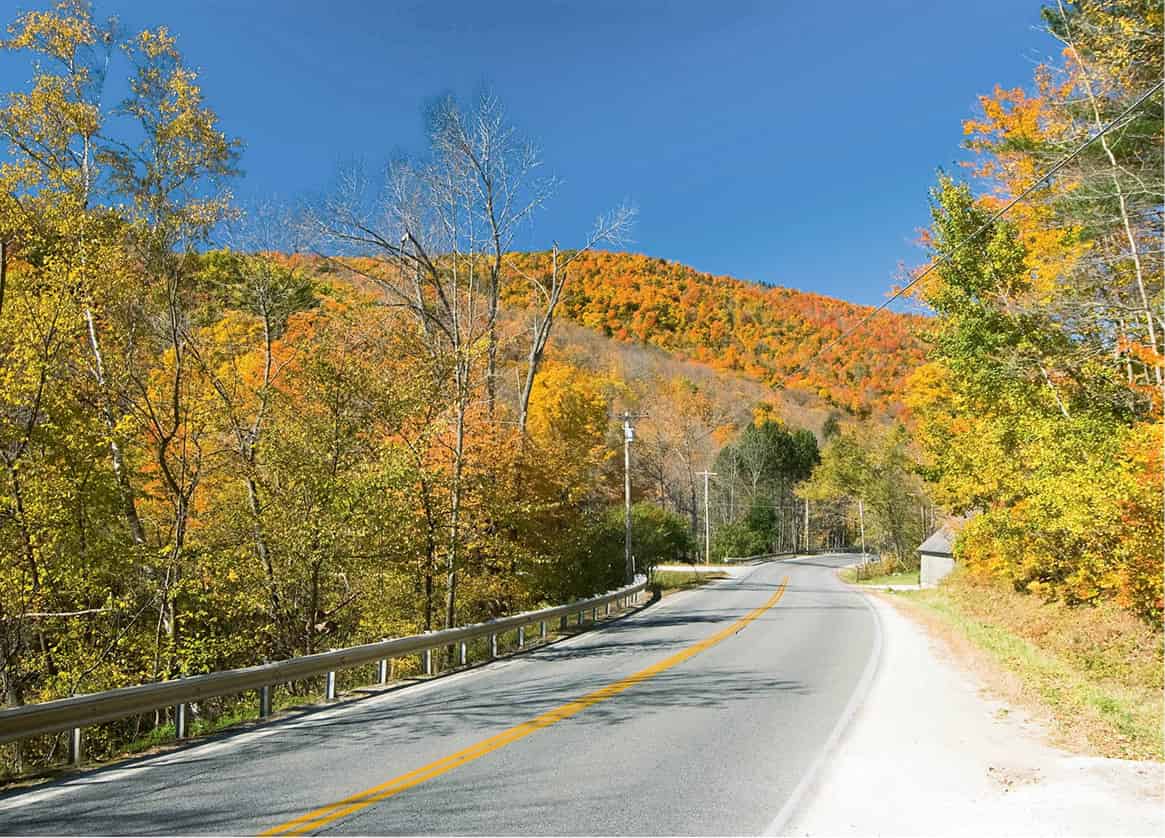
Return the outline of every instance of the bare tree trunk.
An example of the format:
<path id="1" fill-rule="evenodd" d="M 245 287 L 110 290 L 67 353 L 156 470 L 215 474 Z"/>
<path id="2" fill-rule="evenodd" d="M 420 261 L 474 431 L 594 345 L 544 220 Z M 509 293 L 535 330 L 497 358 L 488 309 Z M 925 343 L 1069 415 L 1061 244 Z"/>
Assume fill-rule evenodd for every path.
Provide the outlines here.
<path id="1" fill-rule="evenodd" d="M 560 251 L 557 243 L 553 244 L 551 252 L 551 271 L 548 285 L 532 277 L 531 281 L 542 293 L 546 303 L 542 316 L 535 319 L 533 338 L 519 404 L 519 430 L 524 437 L 528 413 L 528 407 L 533 385 L 539 371 L 545 348 L 553 326 L 557 309 L 568 278 L 567 271 L 571 262 L 603 241 L 620 242 L 629 228 L 635 213 L 632 209 L 622 207 L 607 215 L 600 217 L 584 245 L 565 260 L 560 260 Z"/>
<path id="2" fill-rule="evenodd" d="M 322 561 L 317 557 L 312 564 L 312 572 L 310 581 L 309 598 L 304 628 L 305 632 L 304 639 L 305 654 L 313 654 L 315 646 L 314 644 L 316 631 L 315 626 L 316 617 L 320 609 L 320 576 Z"/>
<path id="3" fill-rule="evenodd" d="M 246 482 L 249 507 L 252 518 L 252 536 L 257 554 L 264 569 L 268 590 L 269 605 L 273 627 L 277 633 L 282 633 L 282 604 L 270 549 L 262 521 L 262 506 L 260 502 L 258 483 L 255 476 L 258 463 L 258 445 L 265 421 L 272 378 L 273 362 L 271 316 L 268 303 L 264 301 L 262 314 L 263 322 L 264 363 L 260 403 L 246 439 L 239 439 L 247 468 Z"/>
<path id="4" fill-rule="evenodd" d="M 0 317 L 3 313 L 6 291 L 8 260 L 8 242 L 0 238 Z"/>
<path id="5" fill-rule="evenodd" d="M 524 439 L 528 419 L 529 403 L 534 383 L 541 364 L 546 344 L 553 325 L 555 313 L 563 285 L 559 277 L 558 248 L 556 244 L 552 250 L 550 287 L 543 316 L 535 322 L 532 342 L 528 356 L 527 368 L 519 401 L 519 433 Z"/>
<path id="6" fill-rule="evenodd" d="M 9 471 L 15 505 L 15 510 L 21 536 L 22 548 L 28 568 L 30 584 L 33 597 L 38 598 L 41 591 L 42 580 L 24 500 L 24 493 L 18 470 L 5 456 L 5 461 Z M 42 628 L 38 627 L 34 633 L 37 644 L 44 656 L 46 674 L 53 677 L 58 673 L 51 647 Z"/>
<path id="7" fill-rule="evenodd" d="M 434 570 L 437 564 L 437 523 L 433 508 L 428 481 L 422 475 L 420 499 L 426 527 L 425 532 L 426 547 L 425 552 L 425 563 L 423 569 L 424 597 L 423 627 L 425 631 L 430 631 L 433 626 L 434 598 Z"/>
<path id="8" fill-rule="evenodd" d="M 1121 168 L 1108 142 L 1107 136 L 1102 134 L 1099 139 L 1101 147 L 1110 164 L 1110 174 L 1118 201 L 1123 229 L 1129 246 L 1129 253 L 1133 263 L 1136 282 L 1154 355 L 1160 352 L 1153 311 L 1145 285 L 1144 271 L 1139 247 L 1132 225 L 1125 192 L 1119 176 Z M 1073 55 L 1082 75 L 1084 89 L 1091 107 L 1095 128 L 1100 131 L 1104 124 L 1088 69 L 1077 48 L 1062 0 L 1057 0 L 1057 6 L 1063 23 L 1066 37 L 1065 44 Z M 1161 363 L 1155 361 L 1153 367 L 1156 384 L 1160 387 L 1163 382 Z"/>
<path id="9" fill-rule="evenodd" d="M 272 560 L 266 537 L 262 525 L 257 483 L 253 475 L 248 475 L 246 482 L 249 508 L 252 518 L 252 536 L 257 554 L 264 569 L 269 595 L 269 603 L 272 619 L 277 622 L 281 611 L 281 604 Z"/>
<path id="10" fill-rule="evenodd" d="M 501 263 L 502 257 L 502 245 L 499 228 L 494 218 L 494 210 L 491 197 L 487 206 L 492 227 L 491 236 L 493 251 L 493 261 L 490 266 L 489 277 L 487 326 L 488 339 L 486 381 L 487 401 L 487 415 L 492 418 L 494 414 L 496 398 L 496 375 L 498 342 L 497 329 L 497 317 L 499 308 Z"/>
<path id="11" fill-rule="evenodd" d="M 518 424 L 520 435 L 524 440 L 529 416 L 529 404 L 536 375 L 541 365 L 545 336 L 550 328 L 542 329 L 540 323 L 536 328 L 527 361 L 527 369 L 519 399 L 519 413 Z"/>
<path id="12" fill-rule="evenodd" d="M 113 471 L 118 490 L 124 516 L 133 542 L 140 545 L 145 543 L 144 529 L 136 509 L 135 495 L 128 476 L 123 453 L 115 435 L 116 420 L 112 407 L 112 399 L 105 370 L 104 356 L 101 348 L 94 315 L 91 307 L 86 305 L 84 312 L 90 347 L 94 363 L 93 372 L 98 387 L 100 404 L 100 413 L 110 437 L 109 446 Z"/>
<path id="13" fill-rule="evenodd" d="M 468 401 L 465 378 L 467 370 L 458 369 L 458 400 L 456 412 L 454 454 L 450 504 L 449 541 L 446 566 L 446 589 L 445 628 L 453 628 L 456 624 L 456 608 L 457 578 L 459 561 L 460 521 L 462 494 L 462 478 L 464 466 L 464 452 L 466 416 Z"/>
<path id="14" fill-rule="evenodd" d="M 166 670 L 167 677 L 178 676 L 177 660 L 179 637 L 177 622 L 178 609 L 177 598 L 177 590 L 182 578 L 181 569 L 188 516 L 188 509 L 185 499 L 179 502 L 175 510 L 175 533 L 174 542 L 170 555 L 170 567 L 167 573 L 167 582 L 163 597 L 165 612 L 164 623 L 169 655 Z"/>
<path id="15" fill-rule="evenodd" d="M 1119 335 L 1118 342 L 1118 346 L 1115 353 L 1118 360 L 1123 356 L 1127 382 L 1130 387 L 1134 384 L 1134 375 L 1131 360 L 1127 351 L 1119 349 L 1119 344 L 1127 339 L 1127 334 L 1125 322 L 1123 317 L 1118 319 L 1118 329 Z"/>
<path id="16" fill-rule="evenodd" d="M 3 626 L 3 635 L 0 635 L 0 673 L 4 681 L 4 698 L 7 706 L 15 707 L 24 706 L 24 680 L 18 661 L 21 647 L 20 626 L 6 619 L 0 614 L 0 626 Z M 18 775 L 24 771 L 23 742 L 18 740 L 13 743 L 13 772 Z M 10 644 L 10 632 L 16 633 L 14 641 Z"/>

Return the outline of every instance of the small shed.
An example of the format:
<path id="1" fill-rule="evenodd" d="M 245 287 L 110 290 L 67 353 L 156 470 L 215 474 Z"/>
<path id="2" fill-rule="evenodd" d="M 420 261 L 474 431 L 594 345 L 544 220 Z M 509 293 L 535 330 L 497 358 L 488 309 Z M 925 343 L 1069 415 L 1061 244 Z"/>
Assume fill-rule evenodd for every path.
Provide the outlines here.
<path id="1" fill-rule="evenodd" d="M 920 556 L 920 584 L 924 587 L 932 587 L 953 570 L 955 562 L 952 551 L 955 534 L 953 527 L 949 523 L 943 525 L 926 539 L 918 548 Z"/>

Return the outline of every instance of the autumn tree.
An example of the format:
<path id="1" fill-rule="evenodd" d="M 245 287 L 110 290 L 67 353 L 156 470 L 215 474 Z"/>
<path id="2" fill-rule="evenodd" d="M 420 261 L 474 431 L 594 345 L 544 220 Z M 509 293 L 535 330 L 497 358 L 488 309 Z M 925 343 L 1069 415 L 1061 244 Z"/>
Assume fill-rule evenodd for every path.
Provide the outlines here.
<path id="1" fill-rule="evenodd" d="M 927 239 L 938 266 L 921 294 L 936 312 L 931 360 L 914 375 L 909 399 L 936 497 L 951 509 L 972 515 L 956 546 L 969 571 L 1006 580 L 1019 590 L 1079 604 L 1113 596 L 1148 620 L 1160 617 L 1160 554 L 1131 533 L 1154 532 L 1160 492 L 1148 490 L 1158 472 L 1155 458 L 1145 456 L 1147 441 L 1159 437 L 1161 401 L 1160 241 L 1163 180 L 1158 163 L 1161 140 L 1160 52 L 1162 12 L 1152 4 L 1056 3 L 1043 11 L 1049 32 L 1065 46 L 1063 64 L 1038 67 L 1033 91 L 1001 90 L 981 99 L 982 115 L 966 124 L 975 172 L 986 193 L 943 177 L 933 192 L 933 223 Z M 1004 221 L 990 221 L 994 209 L 1033 183 L 1038 184 Z M 1040 180 L 1041 171 L 1072 152 L 1054 177 Z M 1125 113 L 1105 134 L 1100 130 Z"/>
<path id="2" fill-rule="evenodd" d="M 172 34 L 164 28 L 140 32 L 124 45 L 132 66 L 130 91 L 118 111 L 136 122 L 142 132 L 136 144 L 113 144 L 101 154 L 114 189 L 130 199 L 129 246 L 148 292 L 125 313 L 139 326 L 163 361 L 161 367 L 133 352 L 126 371 L 129 383 L 125 396 L 148 437 L 150 453 L 170 509 L 165 538 L 167 558 L 160 572 L 159 640 L 164 635 L 170 660 L 164 664 L 160 641 L 155 665 L 158 673 L 174 674 L 178 636 L 178 598 L 184 582 L 184 554 L 195 492 L 206 466 L 218 453 L 207 432 L 210 393 L 205 381 L 193 374 L 190 341 L 193 251 L 229 211 L 229 196 L 222 191 L 222 182 L 236 173 L 235 165 L 240 144 L 219 130 L 217 115 L 204 103 L 195 72 L 186 66 Z"/>
<path id="3" fill-rule="evenodd" d="M 127 527 L 136 545 L 144 543 L 145 534 L 138 514 L 124 451 L 125 440 L 119 428 L 122 419 L 103 345 L 99 310 L 123 289 L 126 270 L 117 247 L 120 223 L 103 204 L 111 187 L 101 160 L 110 143 L 102 132 L 110 114 L 101 104 L 108 62 L 119 41 L 114 23 L 98 24 L 85 0 L 61 0 L 50 11 L 25 13 L 11 27 L 4 49 L 33 57 L 36 67 L 29 90 L 9 93 L 0 118 L 0 130 L 10 147 L 11 158 L 4 165 L 4 190 L 9 201 L 7 217 L 27 230 L 39 228 L 41 236 L 49 234 L 60 257 L 68 260 L 77 276 L 77 292 L 91 358 L 88 365 L 96 387 L 95 404 L 107 429 L 111 466 L 117 482 Z M 11 226 L 6 233 L 8 251 L 18 245 L 22 236 Z"/>

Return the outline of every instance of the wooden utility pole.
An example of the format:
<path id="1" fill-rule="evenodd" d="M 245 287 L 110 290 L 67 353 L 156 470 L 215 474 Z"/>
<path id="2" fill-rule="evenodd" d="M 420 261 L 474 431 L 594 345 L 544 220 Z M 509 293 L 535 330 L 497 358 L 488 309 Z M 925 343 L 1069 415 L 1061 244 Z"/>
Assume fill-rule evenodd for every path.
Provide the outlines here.
<path id="1" fill-rule="evenodd" d="M 646 417 L 647 414 L 633 414 L 629 412 L 623 412 L 625 483 L 625 581 L 629 584 L 634 581 L 635 567 L 632 552 L 631 486 L 630 469 L 630 447 L 634 437 L 635 429 L 633 423 L 633 419 Z"/>
<path id="2" fill-rule="evenodd" d="M 709 502 L 709 477 L 718 476 L 718 474 L 705 470 L 701 472 L 697 472 L 697 475 L 702 475 L 704 479 L 704 518 L 705 540 L 705 563 L 710 565 L 710 525 Z"/>
<path id="3" fill-rule="evenodd" d="M 810 530 L 810 512 L 809 499 L 805 498 L 804 502 L 805 506 L 804 540 L 806 554 L 810 552 L 809 532 Z"/>
<path id="4" fill-rule="evenodd" d="M 864 524 L 864 507 L 862 499 L 859 498 L 859 518 L 863 561 L 865 560 L 866 548 Z"/>

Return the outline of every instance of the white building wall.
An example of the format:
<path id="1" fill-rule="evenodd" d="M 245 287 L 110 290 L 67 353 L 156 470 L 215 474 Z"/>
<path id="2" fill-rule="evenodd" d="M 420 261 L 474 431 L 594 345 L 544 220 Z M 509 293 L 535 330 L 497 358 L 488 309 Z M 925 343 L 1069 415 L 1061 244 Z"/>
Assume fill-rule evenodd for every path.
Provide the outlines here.
<path id="1" fill-rule="evenodd" d="M 922 587 L 933 587 L 944 577 L 952 571 L 955 563 L 953 557 L 921 553 L 921 574 L 920 579 Z"/>

